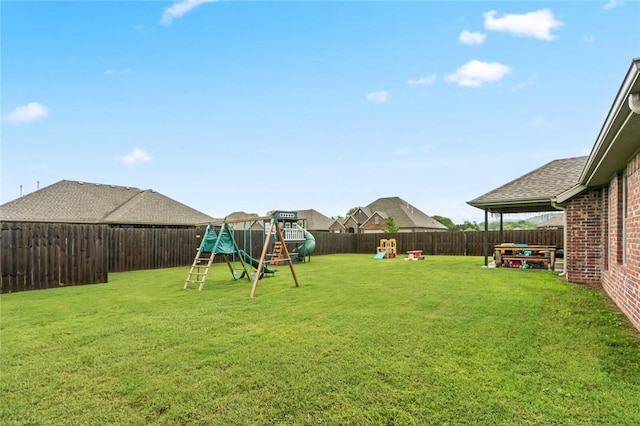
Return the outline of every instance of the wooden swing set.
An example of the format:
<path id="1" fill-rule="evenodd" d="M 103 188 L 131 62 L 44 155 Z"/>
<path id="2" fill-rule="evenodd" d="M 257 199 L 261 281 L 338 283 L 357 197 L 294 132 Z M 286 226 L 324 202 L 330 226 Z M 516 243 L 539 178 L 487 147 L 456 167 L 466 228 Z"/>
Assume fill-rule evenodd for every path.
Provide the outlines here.
<path id="1" fill-rule="evenodd" d="M 241 219 L 223 220 L 217 233 L 215 224 L 209 223 L 184 284 L 184 289 L 188 288 L 190 284 L 194 283 L 198 284 L 198 291 L 202 290 L 216 255 L 223 255 L 231 273 L 236 280 L 246 277 L 249 281 L 253 280 L 252 289 L 250 295 L 251 299 L 255 296 L 259 280 L 266 274 L 273 274 L 277 271 L 270 266 L 284 263 L 288 263 L 295 285 L 299 287 L 298 281 L 290 254 L 287 248 L 279 221 L 291 221 L 296 217 L 295 213 L 276 211 L 271 216 L 255 217 Z M 247 238 L 243 241 L 244 249 L 240 249 L 235 241 L 233 224 L 244 223 L 244 236 L 247 231 L 246 225 L 247 221 L 252 224 L 258 221 L 269 221 L 269 225 L 265 233 L 263 248 L 259 260 L 254 259 L 251 254 L 246 252 Z M 268 260 L 267 256 L 272 239 L 274 239 L 273 252 Z M 234 261 L 237 257 L 241 266 L 240 270 L 234 269 Z M 252 243 L 249 237 L 249 247 Z"/>

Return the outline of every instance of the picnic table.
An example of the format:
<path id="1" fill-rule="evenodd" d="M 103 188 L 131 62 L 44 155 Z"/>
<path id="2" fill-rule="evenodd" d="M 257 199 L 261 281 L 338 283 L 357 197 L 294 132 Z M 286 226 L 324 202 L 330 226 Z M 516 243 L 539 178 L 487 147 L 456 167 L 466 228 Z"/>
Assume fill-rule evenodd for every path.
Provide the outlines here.
<path id="1" fill-rule="evenodd" d="M 502 244 L 494 246 L 495 260 L 496 267 L 522 267 L 522 265 L 538 265 L 545 269 L 549 269 L 553 271 L 555 267 L 555 262 L 556 246 L 544 245 L 512 244 Z"/>
<path id="2" fill-rule="evenodd" d="M 404 258 L 404 260 L 411 260 L 415 261 L 420 260 L 424 260 L 426 256 L 422 255 L 422 250 L 409 250 L 411 251 L 407 251 L 407 257 Z"/>

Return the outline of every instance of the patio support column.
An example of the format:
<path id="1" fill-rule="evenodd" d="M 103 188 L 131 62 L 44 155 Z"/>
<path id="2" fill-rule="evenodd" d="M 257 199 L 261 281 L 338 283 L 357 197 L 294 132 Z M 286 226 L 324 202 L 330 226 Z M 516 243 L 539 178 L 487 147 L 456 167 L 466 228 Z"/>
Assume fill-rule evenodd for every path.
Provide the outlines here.
<path id="1" fill-rule="evenodd" d="M 500 217 L 499 236 L 499 243 L 500 243 L 504 242 L 503 233 L 503 212 L 500 212 Z"/>
<path id="2" fill-rule="evenodd" d="M 484 266 L 488 268 L 488 215 L 488 211 L 486 208 L 484 211 L 484 231 L 483 246 L 484 262 Z"/>

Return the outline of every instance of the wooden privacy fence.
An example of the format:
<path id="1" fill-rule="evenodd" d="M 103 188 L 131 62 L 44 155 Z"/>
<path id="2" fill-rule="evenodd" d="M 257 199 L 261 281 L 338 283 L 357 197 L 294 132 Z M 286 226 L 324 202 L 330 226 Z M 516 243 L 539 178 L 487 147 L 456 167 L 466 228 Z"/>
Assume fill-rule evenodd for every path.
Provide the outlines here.
<path id="1" fill-rule="evenodd" d="M 315 255 L 347 252 L 356 253 L 375 253 L 381 238 L 396 238 L 397 253 L 404 253 L 410 250 L 421 250 L 428 255 L 453 255 L 482 256 L 484 252 L 484 231 L 452 231 L 448 232 L 385 233 L 357 234 L 327 234 L 319 233 L 315 234 L 317 243 Z M 488 231 L 488 255 L 492 255 L 492 249 L 493 245 L 505 242 L 550 245 L 555 245 L 559 248 L 563 248 L 563 231 L 559 229 L 551 229 L 549 230 L 519 230 L 503 231 L 500 239 L 500 231 Z M 349 242 L 333 236 L 346 237 L 351 237 L 350 247 L 346 248 Z"/>
<path id="2" fill-rule="evenodd" d="M 107 232 L 108 248 L 108 272 L 122 272 L 135 270 L 154 269 L 190 265 L 193 260 L 200 242 L 197 236 L 204 232 L 204 228 L 147 228 L 125 227 L 109 227 Z"/>
<path id="3" fill-rule="evenodd" d="M 198 248 L 204 228 L 165 228 L 115 227 L 103 224 L 82 224 L 2 222 L 0 244 L 0 292 L 4 293 L 64 286 L 107 282 L 107 273 L 184 266 L 191 264 Z M 382 238 L 396 238 L 398 255 L 410 250 L 422 250 L 425 255 L 464 255 L 483 256 L 484 231 L 454 232 L 347 234 L 339 234 L 324 232 L 312 232 L 317 245 L 312 256 L 341 253 L 361 253 L 374 255 Z M 525 230 L 521 231 L 503 231 L 501 239 L 499 231 L 488 231 L 488 255 L 492 255 L 492 245 L 506 242 L 563 246 L 563 230 Z M 259 258 L 263 247 L 262 231 L 235 231 L 235 237 L 239 247 L 255 258 Z"/>
<path id="4" fill-rule="evenodd" d="M 32 223 L 24 222 L 1 222 L 0 256 L 0 270 L 1 274 L 0 289 L 1 293 L 92 283 L 107 283 L 106 227 L 97 225 Z"/>

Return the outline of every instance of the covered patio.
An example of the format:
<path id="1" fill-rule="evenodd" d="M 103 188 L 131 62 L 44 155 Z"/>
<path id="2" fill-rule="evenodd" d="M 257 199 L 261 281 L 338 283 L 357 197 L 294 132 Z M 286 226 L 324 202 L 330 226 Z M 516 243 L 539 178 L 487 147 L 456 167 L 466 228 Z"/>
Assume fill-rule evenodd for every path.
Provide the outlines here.
<path id="1" fill-rule="evenodd" d="M 493 253 L 489 246 L 488 229 L 489 213 L 498 215 L 500 223 L 499 229 L 501 242 L 502 241 L 504 214 L 531 213 L 536 213 L 556 211 L 565 211 L 563 204 L 556 201 L 558 196 L 577 185 L 588 158 L 588 156 L 554 160 L 530 172 L 466 203 L 484 211 L 484 266 L 489 267 L 488 257 Z M 563 214 L 564 230 L 564 239 L 566 242 L 566 215 Z"/>

